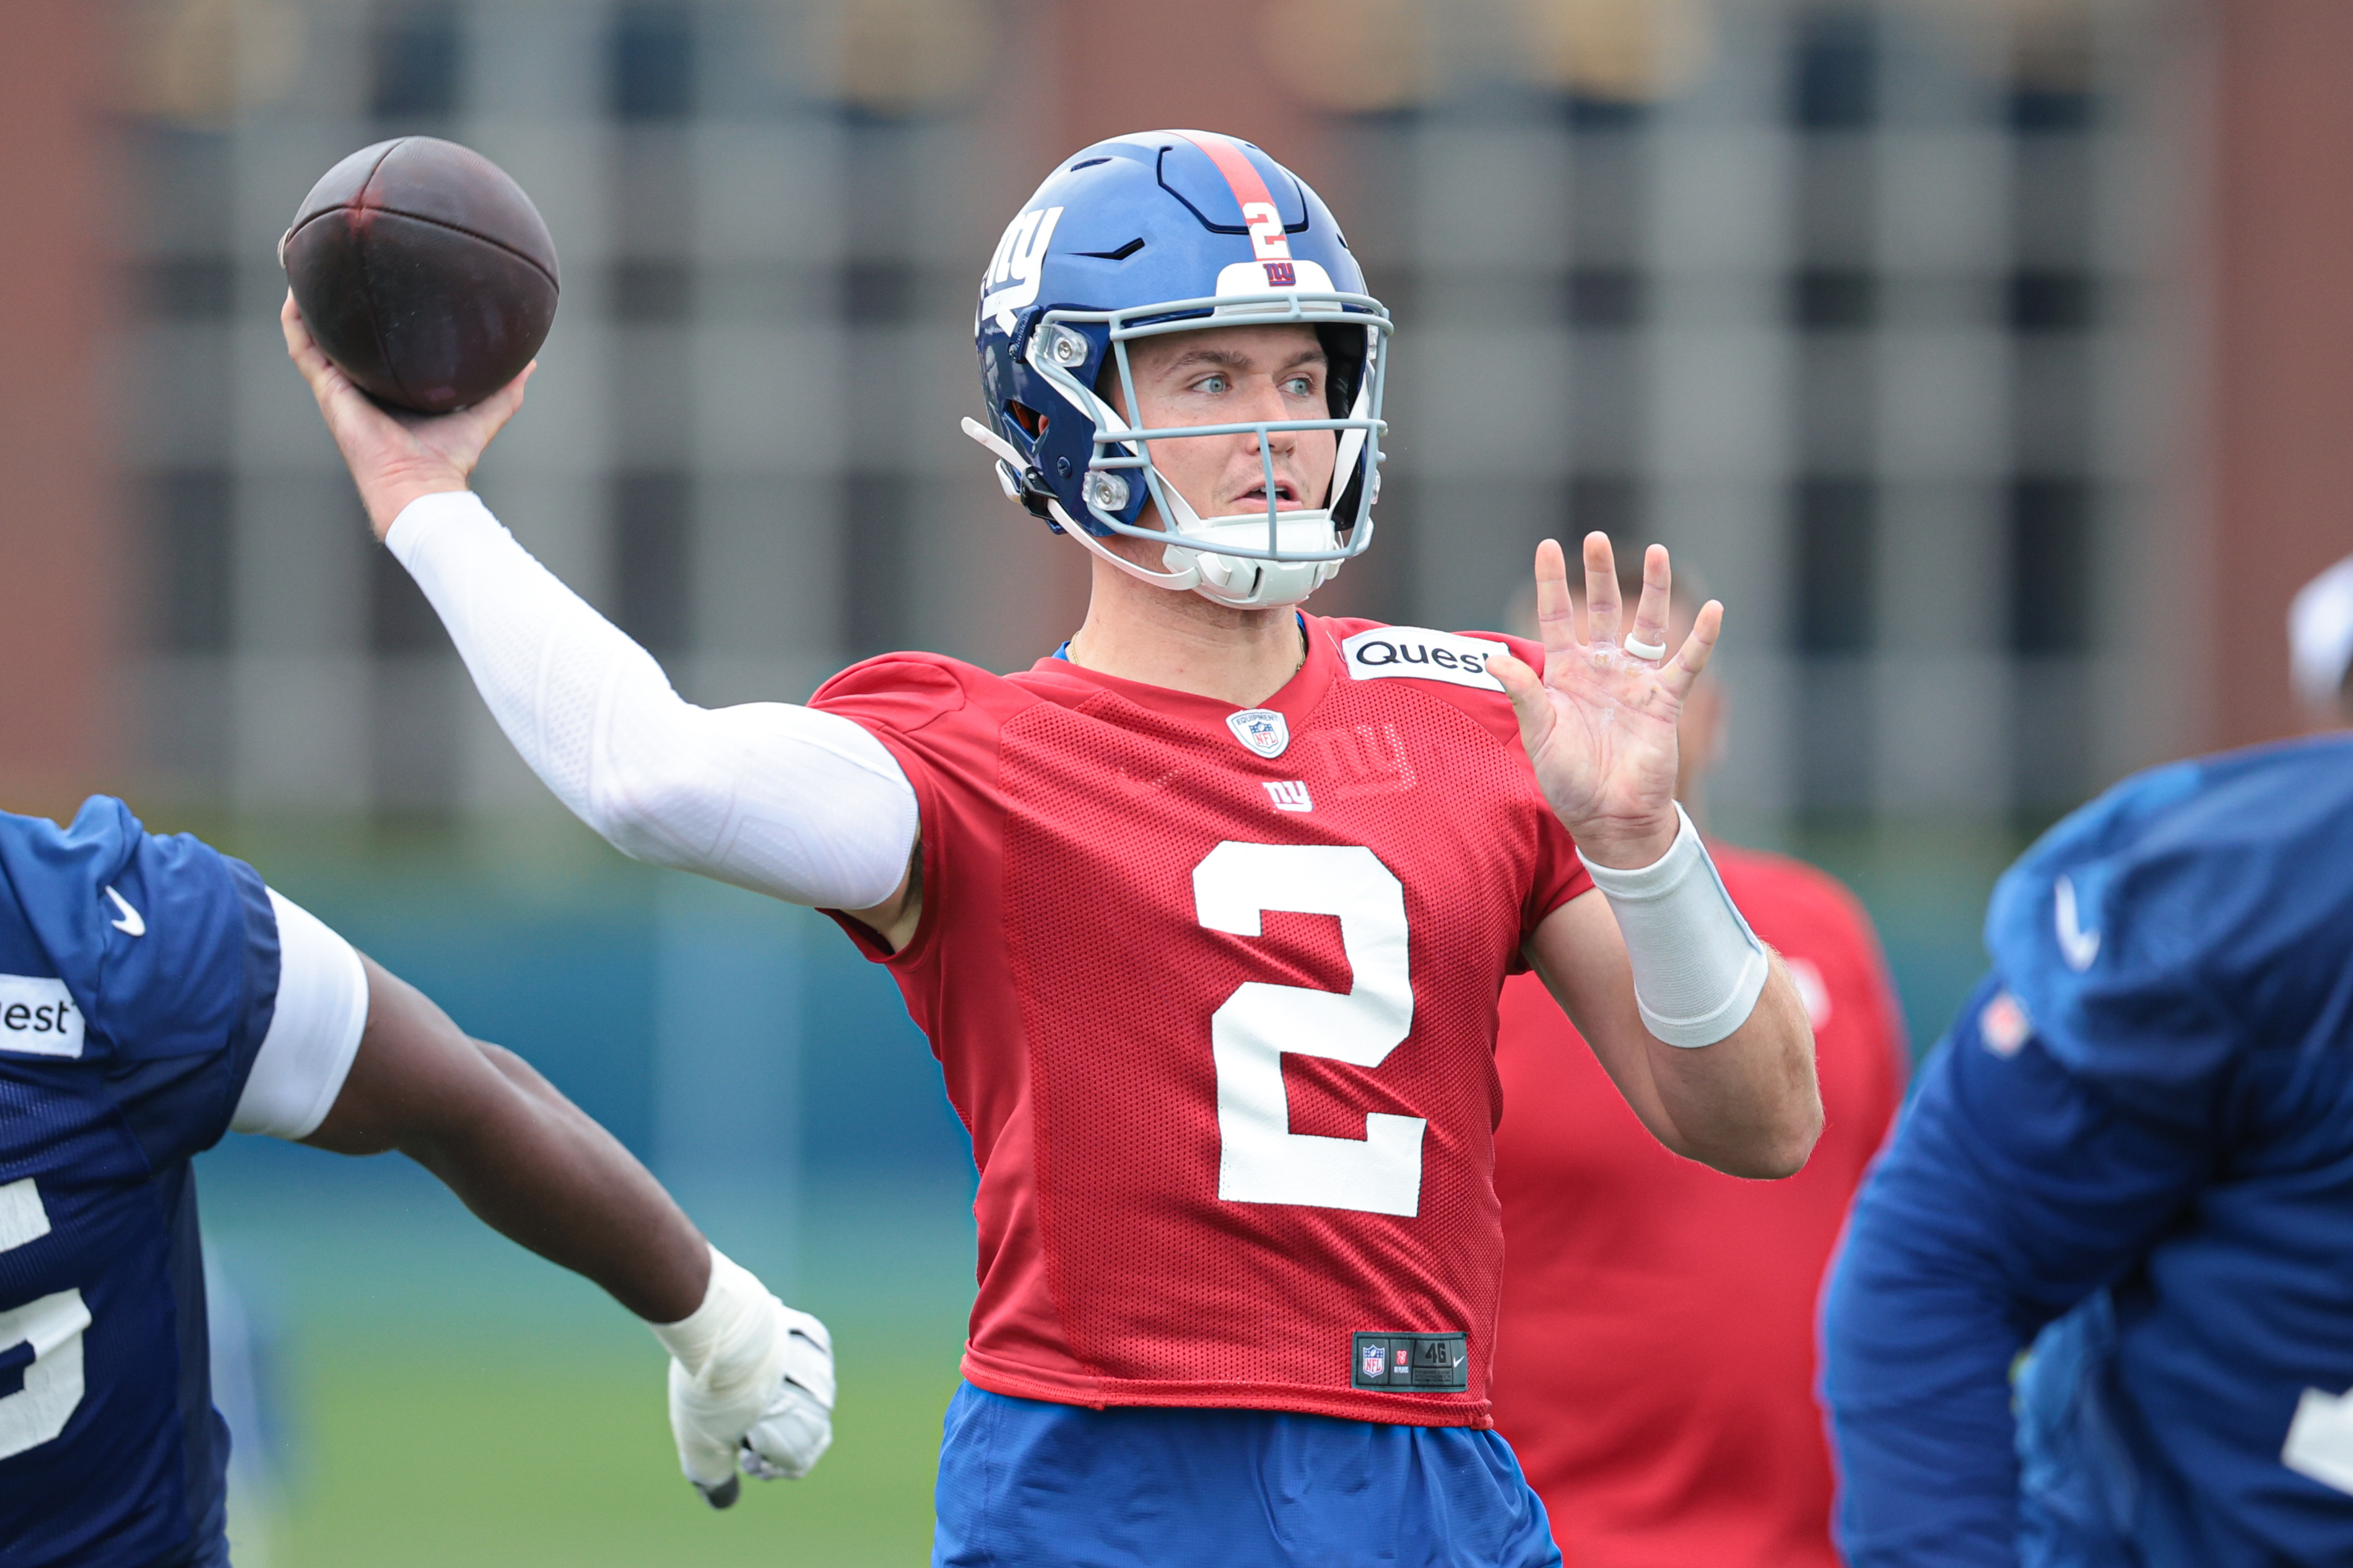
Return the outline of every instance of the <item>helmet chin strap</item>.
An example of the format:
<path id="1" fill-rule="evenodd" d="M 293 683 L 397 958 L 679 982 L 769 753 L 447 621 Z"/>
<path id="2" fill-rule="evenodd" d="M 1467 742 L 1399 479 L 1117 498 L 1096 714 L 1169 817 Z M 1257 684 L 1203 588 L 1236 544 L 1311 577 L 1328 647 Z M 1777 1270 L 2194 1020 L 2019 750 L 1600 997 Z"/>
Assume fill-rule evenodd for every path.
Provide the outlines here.
<path id="1" fill-rule="evenodd" d="M 1192 591 L 1216 603 L 1234 608 L 1286 608 L 1303 602 L 1314 589 L 1336 573 L 1340 561 L 1285 563 L 1224 556 L 1182 541 L 1184 535 L 1172 535 L 1163 552 L 1164 563 L 1176 569 L 1160 573 L 1125 558 L 1070 517 L 1058 499 L 1047 503 L 1053 520 L 1088 550 L 1131 577 L 1170 591 Z M 1000 464 L 1000 482 L 1011 495 L 1019 495 L 1019 475 L 1027 461 L 1010 443 L 970 417 L 961 419 L 962 431 L 990 452 Z M 1230 581 L 1240 568 L 1251 568 L 1250 588 L 1238 594 L 1212 580 L 1210 570 Z M 1190 515 L 1191 505 L 1177 494 L 1175 502 Z"/>

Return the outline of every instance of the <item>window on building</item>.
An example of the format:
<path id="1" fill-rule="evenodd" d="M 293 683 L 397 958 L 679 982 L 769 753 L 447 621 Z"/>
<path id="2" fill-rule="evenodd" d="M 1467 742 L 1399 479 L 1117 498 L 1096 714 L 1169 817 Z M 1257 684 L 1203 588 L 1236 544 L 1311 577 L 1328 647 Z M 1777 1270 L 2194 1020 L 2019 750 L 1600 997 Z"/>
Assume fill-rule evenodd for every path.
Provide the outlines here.
<path id="1" fill-rule="evenodd" d="M 372 37 L 370 108 L 375 118 L 444 118 L 456 113 L 459 104 L 463 44 L 459 13 L 452 0 L 405 0 L 380 9 Z"/>
<path id="2" fill-rule="evenodd" d="M 688 320 L 693 310 L 694 277 L 691 263 L 681 260 L 631 259 L 616 261 L 611 270 L 608 299 L 610 313 L 616 321 L 636 323 L 662 323 Z"/>
<path id="3" fill-rule="evenodd" d="M 692 490 L 690 475 L 673 471 L 619 474 L 613 482 L 613 600 L 616 622 L 646 648 L 661 654 L 684 649 L 690 642 L 691 613 Z"/>
<path id="4" fill-rule="evenodd" d="M 1791 65 L 1790 110 L 1792 120 L 1803 130 L 1821 132 L 1862 130 L 1873 124 L 1877 112 L 1878 39 L 1873 16 L 1862 8 L 1839 6 L 1812 11 L 1799 19 Z"/>
<path id="5" fill-rule="evenodd" d="M 147 555 L 155 565 L 154 610 L 150 619 L 164 652 L 183 654 L 216 654 L 229 650 L 233 630 L 235 485 L 232 474 L 224 470 L 207 469 L 162 473 L 150 480 L 147 509 L 152 546 Z"/>
<path id="6" fill-rule="evenodd" d="M 1869 478 L 1849 475 L 1811 475 L 1798 481 L 1794 500 L 1794 626 L 1796 645 L 1799 652 L 1815 655 L 1843 655 L 1868 652 L 1874 640 L 1876 492 Z"/>
<path id="7" fill-rule="evenodd" d="M 1626 329 L 1641 324 L 1648 303 L 1643 273 L 1630 267 L 1581 266 L 1571 270 L 1567 278 L 1567 313 L 1572 325 L 1587 329 Z"/>
<path id="8" fill-rule="evenodd" d="M 149 317 L 164 321 L 223 320 L 234 313 L 236 275 L 233 262 L 227 257 L 174 257 L 150 261 L 141 270 L 139 279 L 142 302 Z"/>
<path id="9" fill-rule="evenodd" d="M 1588 474 L 1576 476 L 1569 482 L 1567 500 L 1568 545 L 1572 563 L 1576 556 L 1576 541 L 1596 529 L 1609 535 L 1616 550 L 1643 549 L 1649 541 L 1643 536 L 1646 519 L 1643 491 L 1640 477 L 1630 474 Z"/>
<path id="10" fill-rule="evenodd" d="M 2029 657 L 2081 654 L 2091 648 L 2092 548 L 2094 500 L 2092 483 L 2080 476 L 2028 476 L 2012 482 L 2009 508 L 2010 643 L 2014 653 Z"/>
<path id="11" fill-rule="evenodd" d="M 900 472 L 868 471 L 847 474 L 843 483 L 843 558 L 846 590 L 845 637 L 854 656 L 862 658 L 901 647 L 913 641 L 904 623 L 904 586 L 908 578 L 908 533 L 913 503 L 909 478 Z"/>
<path id="12" fill-rule="evenodd" d="M 2088 274 L 2078 270 L 2042 268 L 2023 268 L 2012 273 L 2008 283 L 2008 318 L 2012 331 L 2021 334 L 2063 334 L 2086 331 L 2094 324 L 2098 301 L 2096 281 Z"/>
<path id="13" fill-rule="evenodd" d="M 1631 131 L 1644 125 L 1648 116 L 1648 106 L 1636 99 L 1603 97 L 1572 92 L 1566 101 L 1566 111 L 1569 125 L 1577 132 L 1607 133 Z"/>
<path id="14" fill-rule="evenodd" d="M 450 646 L 438 615 L 407 571 L 388 550 L 371 548 L 367 553 L 368 643 L 372 652 L 381 655 L 404 656 L 443 651 Z"/>
<path id="15" fill-rule="evenodd" d="M 2099 110 L 2094 88 L 2098 74 L 2096 21 L 2089 6 L 2042 6 L 2020 10 L 2012 40 L 2011 77 L 2008 100 L 2009 122 L 2014 131 L 2028 134 L 2080 132 L 2090 129 Z"/>
<path id="16" fill-rule="evenodd" d="M 911 320 L 915 312 L 918 276 L 913 262 L 898 258 L 853 258 L 843 262 L 840 278 L 840 299 L 843 314 L 851 324 L 892 324 Z"/>
<path id="17" fill-rule="evenodd" d="M 1800 270 L 1790 278 L 1788 304 L 1791 324 L 1803 332 L 1817 333 L 1867 330 L 1875 323 L 1877 313 L 1877 279 L 1870 271 L 1856 268 L 1809 267 Z"/>
<path id="18" fill-rule="evenodd" d="M 694 95 L 694 37 L 691 14 L 684 5 L 629 3 L 617 11 L 610 41 L 610 104 L 613 116 L 623 121 L 651 121 L 683 118 L 692 112 Z"/>

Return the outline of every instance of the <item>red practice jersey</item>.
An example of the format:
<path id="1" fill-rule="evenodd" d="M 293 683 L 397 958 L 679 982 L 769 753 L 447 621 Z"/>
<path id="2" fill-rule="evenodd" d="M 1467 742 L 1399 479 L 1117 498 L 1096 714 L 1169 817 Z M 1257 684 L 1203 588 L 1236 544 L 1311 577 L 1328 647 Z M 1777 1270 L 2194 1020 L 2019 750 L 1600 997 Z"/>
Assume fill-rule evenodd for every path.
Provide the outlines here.
<path id="1" fill-rule="evenodd" d="M 1008 678 L 935 655 L 890 655 L 845 671 L 812 700 L 868 727 L 900 760 L 921 802 L 923 914 L 904 949 L 886 955 L 855 921 L 843 927 L 891 970 L 938 1057 L 978 1164 L 978 1288 L 963 1370 L 981 1389 L 1070 1404 L 1265 1407 L 1401 1424 L 1486 1425 L 1503 1241 L 1492 1160 L 1501 1095 L 1493 1056 L 1498 990 L 1542 918 L 1590 886 L 1570 841 L 1540 797 L 1507 700 L 1481 661 L 1501 646 L 1539 659 L 1526 643 L 1304 616 L 1308 656 L 1295 677 L 1258 710 L 1094 673 L 1058 658 Z"/>
<path id="2" fill-rule="evenodd" d="M 1738 1564 L 1742 1568 L 1836 1568 L 1830 1531 L 1833 1475 L 1813 1391 L 1815 1298 L 1851 1199 L 1900 1103 L 1905 1068 L 1904 1033 L 1875 937 L 1859 904 L 1831 877 L 1782 857 L 1712 845 L 1725 886 L 1759 937 L 1785 955 L 1814 1021 L 1826 1128 L 1804 1171 L 1783 1182 L 1742 1181 L 1671 1154 L 1642 1127 L 1535 976 L 1513 980 L 1504 993 L 1497 1056 L 1508 1107 L 1497 1150 L 1508 1248 L 1494 1415 L 1544 1501 L 1568 1568 L 1655 1568 L 1661 1564 Z"/>

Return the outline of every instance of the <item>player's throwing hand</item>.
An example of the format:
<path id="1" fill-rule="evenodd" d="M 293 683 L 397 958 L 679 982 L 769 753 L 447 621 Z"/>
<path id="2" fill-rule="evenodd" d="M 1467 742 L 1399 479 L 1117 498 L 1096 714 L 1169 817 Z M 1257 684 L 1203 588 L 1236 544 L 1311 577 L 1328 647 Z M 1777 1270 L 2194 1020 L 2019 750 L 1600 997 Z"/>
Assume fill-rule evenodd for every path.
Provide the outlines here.
<path id="1" fill-rule="evenodd" d="M 1507 690 L 1542 792 L 1588 862 L 1628 868 L 1650 865 L 1663 856 L 1679 832 L 1674 799 L 1679 757 L 1675 727 L 1685 696 L 1706 664 L 1720 629 L 1724 608 L 1712 599 L 1702 609 L 1680 650 L 1666 649 L 1672 574 L 1668 551 L 1653 544 L 1645 556 L 1642 590 L 1631 629 L 1620 642 L 1621 608 L 1611 546 L 1607 535 L 1595 531 L 1583 540 L 1588 622 L 1580 639 L 1561 546 L 1549 539 L 1539 545 L 1535 560 L 1538 620 L 1546 659 L 1542 676 L 1508 653 L 1492 656 L 1487 666 Z"/>
<path id="2" fill-rule="evenodd" d="M 470 408 L 437 417 L 388 410 L 367 397 L 317 347 L 290 292 L 280 313 L 289 355 L 314 395 L 330 430 L 354 479 L 375 534 L 381 540 L 406 504 L 424 494 L 462 491 L 490 440 L 522 405 L 535 360 L 501 389 Z"/>

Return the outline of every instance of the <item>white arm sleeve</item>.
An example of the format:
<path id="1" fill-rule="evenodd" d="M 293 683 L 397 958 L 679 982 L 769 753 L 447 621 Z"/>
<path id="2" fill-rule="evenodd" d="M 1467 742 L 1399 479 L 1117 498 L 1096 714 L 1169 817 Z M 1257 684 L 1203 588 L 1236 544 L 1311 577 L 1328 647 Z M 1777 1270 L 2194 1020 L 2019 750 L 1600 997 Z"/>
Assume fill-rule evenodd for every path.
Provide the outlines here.
<path id="1" fill-rule="evenodd" d="M 444 493 L 417 499 L 397 517 L 385 540 L 438 611 L 498 723 L 528 764 L 569 809 L 623 853 L 649 863 L 697 873 L 801 905 L 857 910 L 882 904 L 904 876 L 919 830 L 915 794 L 894 758 L 868 731 L 848 718 L 787 704 L 756 704 L 713 711 L 690 705 L 676 694 L 654 659 L 532 558 L 471 493 Z"/>
<path id="2" fill-rule="evenodd" d="M 368 994 L 364 970 L 357 953 L 343 938 L 308 912 L 271 889 L 269 894 L 277 919 L 280 952 L 279 985 L 271 1024 L 253 1064 L 229 1126 L 236 1131 L 299 1140 L 316 1130 L 339 1095 L 359 1045 L 367 1020 Z"/>

